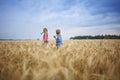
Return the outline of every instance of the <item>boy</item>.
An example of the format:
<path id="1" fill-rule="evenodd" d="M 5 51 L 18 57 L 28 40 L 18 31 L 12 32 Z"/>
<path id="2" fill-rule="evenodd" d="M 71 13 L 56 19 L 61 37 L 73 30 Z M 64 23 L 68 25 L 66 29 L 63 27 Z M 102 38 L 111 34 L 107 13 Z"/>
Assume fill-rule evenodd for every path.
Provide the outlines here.
<path id="1" fill-rule="evenodd" d="M 58 47 L 62 45 L 62 38 L 60 34 L 61 31 L 59 30 L 61 29 L 57 29 L 56 32 L 56 36 L 53 37 L 56 39 L 56 44 L 58 50 Z"/>

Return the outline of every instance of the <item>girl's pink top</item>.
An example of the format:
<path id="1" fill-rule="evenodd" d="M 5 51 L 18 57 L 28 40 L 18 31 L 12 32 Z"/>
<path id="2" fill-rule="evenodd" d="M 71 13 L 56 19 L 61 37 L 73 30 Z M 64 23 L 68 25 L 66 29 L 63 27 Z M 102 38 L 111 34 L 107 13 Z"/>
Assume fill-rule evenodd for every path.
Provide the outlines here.
<path id="1" fill-rule="evenodd" d="M 43 34 L 43 39 L 44 41 L 48 41 L 48 34 L 46 33 Z"/>

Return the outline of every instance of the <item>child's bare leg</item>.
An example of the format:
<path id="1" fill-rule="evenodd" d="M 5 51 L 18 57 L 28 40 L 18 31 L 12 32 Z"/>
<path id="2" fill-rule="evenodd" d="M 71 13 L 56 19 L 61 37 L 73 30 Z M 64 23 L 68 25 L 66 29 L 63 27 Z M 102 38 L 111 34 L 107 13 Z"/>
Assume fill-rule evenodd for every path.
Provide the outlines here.
<path id="1" fill-rule="evenodd" d="M 60 47 L 61 46 L 57 46 L 57 51 Z"/>

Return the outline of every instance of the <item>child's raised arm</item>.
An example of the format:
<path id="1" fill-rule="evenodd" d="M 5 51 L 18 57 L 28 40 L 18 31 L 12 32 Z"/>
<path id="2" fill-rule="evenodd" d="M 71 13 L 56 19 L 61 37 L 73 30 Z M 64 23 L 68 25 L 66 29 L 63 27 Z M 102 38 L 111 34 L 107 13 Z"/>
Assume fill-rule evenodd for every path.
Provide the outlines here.
<path id="1" fill-rule="evenodd" d="M 42 36 L 43 33 L 44 32 L 40 33 Z"/>
<path id="2" fill-rule="evenodd" d="M 56 36 L 52 36 L 55 38 L 56 40 Z"/>

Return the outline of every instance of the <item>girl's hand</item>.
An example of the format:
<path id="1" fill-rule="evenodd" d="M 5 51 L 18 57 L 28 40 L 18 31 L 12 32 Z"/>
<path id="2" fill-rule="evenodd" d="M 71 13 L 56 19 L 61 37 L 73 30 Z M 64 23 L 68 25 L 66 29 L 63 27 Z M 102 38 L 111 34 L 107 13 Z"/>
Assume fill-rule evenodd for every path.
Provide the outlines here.
<path id="1" fill-rule="evenodd" d="M 43 33 L 44 32 L 40 33 L 42 36 Z"/>

